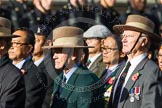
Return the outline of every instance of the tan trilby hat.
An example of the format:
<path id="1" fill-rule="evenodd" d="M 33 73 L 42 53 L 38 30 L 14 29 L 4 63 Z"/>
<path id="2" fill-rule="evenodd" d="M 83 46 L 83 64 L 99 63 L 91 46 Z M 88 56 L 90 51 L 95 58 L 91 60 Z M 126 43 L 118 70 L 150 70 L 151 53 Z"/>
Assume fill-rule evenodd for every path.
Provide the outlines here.
<path id="1" fill-rule="evenodd" d="M 116 33 L 121 33 L 125 30 L 131 30 L 144 33 L 145 34 L 149 35 L 152 39 L 157 40 L 161 39 L 159 35 L 158 37 L 158 35 L 154 33 L 154 26 L 155 26 L 153 22 L 149 19 L 143 16 L 139 15 L 129 15 L 126 21 L 126 24 L 124 25 L 117 25 L 113 26 L 114 31 L 118 32 Z"/>
<path id="2" fill-rule="evenodd" d="M 83 37 L 83 33 L 85 32 L 81 29 L 77 27 L 67 26 L 61 26 L 63 27 L 59 27 L 53 30 L 53 40 L 56 40 L 54 41 L 52 46 L 45 46 L 42 48 L 91 48 L 94 46 L 84 46 Z"/>
<path id="3" fill-rule="evenodd" d="M 0 17 L 0 38 L 3 38 L 1 37 L 6 38 L 19 37 L 16 35 L 12 35 L 11 32 L 11 24 L 10 20 L 7 19 L 3 17 Z"/>

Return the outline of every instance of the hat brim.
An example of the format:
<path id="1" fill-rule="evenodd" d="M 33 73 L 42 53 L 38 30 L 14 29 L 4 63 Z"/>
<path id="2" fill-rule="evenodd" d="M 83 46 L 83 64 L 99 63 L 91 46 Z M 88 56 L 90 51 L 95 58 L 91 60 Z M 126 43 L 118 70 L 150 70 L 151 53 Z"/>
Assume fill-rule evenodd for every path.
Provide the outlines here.
<path id="1" fill-rule="evenodd" d="M 150 36 L 152 40 L 153 39 L 155 41 L 161 41 L 161 37 L 158 35 L 154 33 L 141 29 L 133 26 L 125 25 L 116 25 L 114 26 L 113 27 L 114 31 L 117 33 L 123 33 L 125 29 L 126 30 L 133 30 L 134 31 L 141 32 Z"/>
<path id="2" fill-rule="evenodd" d="M 44 46 L 41 48 L 46 49 L 50 49 L 63 48 L 94 48 L 94 46 L 66 46 L 60 45 L 57 45 L 53 46 Z"/>
<path id="3" fill-rule="evenodd" d="M 12 38 L 21 37 L 18 35 L 3 35 L 1 36 L 0 34 L 0 38 Z"/>

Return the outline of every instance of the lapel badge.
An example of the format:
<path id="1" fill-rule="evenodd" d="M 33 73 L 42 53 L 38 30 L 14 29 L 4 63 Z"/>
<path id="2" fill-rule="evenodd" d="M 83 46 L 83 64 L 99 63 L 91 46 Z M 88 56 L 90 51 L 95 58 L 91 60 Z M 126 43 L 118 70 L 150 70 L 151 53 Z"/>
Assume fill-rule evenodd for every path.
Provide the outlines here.
<path id="1" fill-rule="evenodd" d="M 132 80 L 135 81 L 139 78 L 139 72 L 135 73 L 132 77 Z"/>
<path id="2" fill-rule="evenodd" d="M 21 69 L 22 76 L 23 75 L 25 75 L 26 71 L 23 69 Z"/>
<path id="3" fill-rule="evenodd" d="M 115 79 L 115 77 L 112 77 L 108 79 L 107 83 L 109 84 L 113 84 Z"/>
<path id="4" fill-rule="evenodd" d="M 134 88 L 131 88 L 129 95 L 130 97 L 130 102 L 134 102 L 135 98 L 134 100 Z"/>
<path id="5" fill-rule="evenodd" d="M 140 99 L 139 94 L 140 96 L 140 87 L 135 87 L 135 92 L 134 90 L 135 97 L 138 101 Z"/>

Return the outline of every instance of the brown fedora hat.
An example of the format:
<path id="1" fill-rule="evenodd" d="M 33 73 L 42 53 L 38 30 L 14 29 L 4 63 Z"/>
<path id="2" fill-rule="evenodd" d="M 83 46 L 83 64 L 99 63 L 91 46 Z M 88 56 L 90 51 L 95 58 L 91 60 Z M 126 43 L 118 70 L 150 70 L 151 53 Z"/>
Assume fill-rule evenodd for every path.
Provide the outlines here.
<path id="1" fill-rule="evenodd" d="M 54 41 L 52 46 L 45 46 L 42 48 L 91 48 L 94 46 L 84 46 L 83 37 L 83 33 L 85 32 L 81 29 L 77 27 L 67 26 L 61 26 L 63 27 L 59 27 L 53 30 L 53 40 L 56 40 Z"/>
<path id="2" fill-rule="evenodd" d="M 118 33 L 123 33 L 124 30 L 131 30 L 144 33 L 145 34 L 149 35 L 152 39 L 157 40 L 161 39 L 160 36 L 154 33 L 154 26 L 155 26 L 153 22 L 149 19 L 143 16 L 139 15 L 129 15 L 126 21 L 126 24 L 124 25 L 117 25 L 113 26 L 114 31 L 116 31 Z"/>
<path id="3" fill-rule="evenodd" d="M 19 37 L 16 35 L 12 35 L 11 32 L 11 24 L 10 20 L 7 19 L 3 17 L 0 17 L 0 38 L 6 38 Z"/>

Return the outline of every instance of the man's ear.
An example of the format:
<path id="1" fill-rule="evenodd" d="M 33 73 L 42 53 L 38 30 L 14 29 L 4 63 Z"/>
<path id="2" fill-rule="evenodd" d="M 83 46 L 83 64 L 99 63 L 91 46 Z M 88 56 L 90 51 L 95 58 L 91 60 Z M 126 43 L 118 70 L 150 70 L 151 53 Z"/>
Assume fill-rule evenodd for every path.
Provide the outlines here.
<path id="1" fill-rule="evenodd" d="M 141 43 L 141 46 L 145 46 L 148 42 L 148 38 L 144 37 L 142 37 L 141 41 L 140 39 Z"/>
<path id="2" fill-rule="evenodd" d="M 120 56 L 119 54 L 120 58 L 123 58 L 127 55 L 123 52 L 120 52 Z"/>
<path id="3" fill-rule="evenodd" d="M 72 59 L 73 61 L 77 59 L 76 58 L 75 56 L 72 56 Z"/>
<path id="4" fill-rule="evenodd" d="M 32 45 L 28 45 L 28 50 L 27 51 L 28 53 L 32 53 L 33 47 Z"/>
<path id="5" fill-rule="evenodd" d="M 3 50 L 5 49 L 6 43 L 5 41 L 1 41 L 0 44 L 0 49 Z"/>

